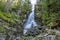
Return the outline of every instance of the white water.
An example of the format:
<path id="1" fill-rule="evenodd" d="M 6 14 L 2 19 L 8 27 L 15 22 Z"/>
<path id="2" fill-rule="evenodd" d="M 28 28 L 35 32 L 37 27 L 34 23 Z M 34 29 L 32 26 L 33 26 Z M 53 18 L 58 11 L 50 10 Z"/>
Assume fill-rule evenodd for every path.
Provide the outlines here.
<path id="1" fill-rule="evenodd" d="M 37 26 L 37 25 L 34 19 L 34 14 L 35 6 L 37 2 L 37 0 L 30 0 L 32 7 L 31 11 L 32 11 L 29 16 L 26 23 L 25 23 L 23 32 L 24 36 L 28 30 L 29 29 L 33 27 Z"/>
<path id="2" fill-rule="evenodd" d="M 0 40 L 5 40 L 5 38 L 1 37 L 0 36 Z"/>

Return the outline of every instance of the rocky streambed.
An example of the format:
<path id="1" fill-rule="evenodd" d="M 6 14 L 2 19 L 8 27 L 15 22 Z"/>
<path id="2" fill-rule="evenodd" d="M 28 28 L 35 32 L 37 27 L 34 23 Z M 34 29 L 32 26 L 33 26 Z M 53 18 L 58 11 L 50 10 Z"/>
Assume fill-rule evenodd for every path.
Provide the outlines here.
<path id="1" fill-rule="evenodd" d="M 48 30 L 47 33 L 41 33 L 35 36 L 16 36 L 16 37 L 12 35 L 9 39 L 8 37 L 7 40 L 60 40 L 60 31 L 56 30 Z M 0 32 L 0 40 L 6 40 L 6 35 L 2 35 Z"/>

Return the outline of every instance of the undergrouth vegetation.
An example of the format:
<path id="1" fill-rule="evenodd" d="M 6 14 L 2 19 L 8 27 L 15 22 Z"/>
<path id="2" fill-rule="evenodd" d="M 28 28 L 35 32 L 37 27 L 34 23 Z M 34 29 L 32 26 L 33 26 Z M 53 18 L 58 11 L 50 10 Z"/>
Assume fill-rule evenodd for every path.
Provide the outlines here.
<path id="1" fill-rule="evenodd" d="M 38 26 L 34 28 L 32 28 L 29 30 L 28 31 L 26 36 L 23 35 L 23 33 L 24 25 L 31 11 L 31 6 L 32 6 L 29 1 L 30 0 L 25 0 L 25 2 L 24 2 L 21 0 L 16 0 L 16 2 L 8 0 L 9 1 L 5 1 L 1 0 L 0 3 L 0 37 L 2 37 L 2 36 L 7 40 L 16 40 L 14 39 L 18 40 L 16 39 L 23 40 L 49 40 L 45 38 L 56 36 L 54 37 L 56 37 L 56 40 L 60 40 L 60 0 L 38 0 L 37 5 L 35 7 L 35 21 L 37 22 Z"/>

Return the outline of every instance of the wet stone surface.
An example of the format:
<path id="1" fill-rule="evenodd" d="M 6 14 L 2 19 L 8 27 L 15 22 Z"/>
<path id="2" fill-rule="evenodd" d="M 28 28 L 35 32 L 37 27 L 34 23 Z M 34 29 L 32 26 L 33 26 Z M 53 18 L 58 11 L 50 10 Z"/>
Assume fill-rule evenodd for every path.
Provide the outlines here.
<path id="1" fill-rule="evenodd" d="M 0 36 L 0 40 L 5 40 L 5 38 L 1 37 Z"/>

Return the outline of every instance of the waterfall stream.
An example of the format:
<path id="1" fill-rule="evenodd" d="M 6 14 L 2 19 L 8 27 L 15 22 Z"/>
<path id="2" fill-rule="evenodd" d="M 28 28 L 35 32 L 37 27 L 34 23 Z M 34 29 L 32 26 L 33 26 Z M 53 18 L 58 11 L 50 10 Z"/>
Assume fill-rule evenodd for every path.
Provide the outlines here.
<path id="1" fill-rule="evenodd" d="M 28 30 L 29 29 L 38 25 L 37 24 L 35 21 L 34 16 L 35 5 L 37 4 L 37 0 L 30 0 L 32 7 L 31 11 L 32 11 L 29 16 L 26 23 L 25 23 L 23 32 L 24 36 Z"/>

